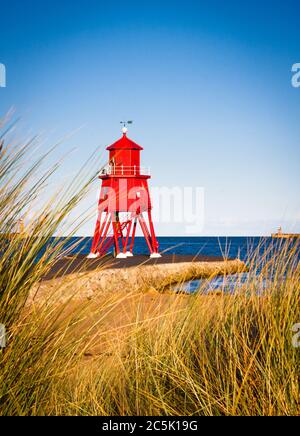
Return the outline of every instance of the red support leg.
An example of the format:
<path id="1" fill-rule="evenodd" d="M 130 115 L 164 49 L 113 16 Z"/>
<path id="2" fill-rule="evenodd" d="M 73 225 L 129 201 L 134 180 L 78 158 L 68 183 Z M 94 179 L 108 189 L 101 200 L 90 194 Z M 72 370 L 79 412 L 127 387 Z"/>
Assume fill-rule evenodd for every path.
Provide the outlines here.
<path id="1" fill-rule="evenodd" d="M 118 224 L 119 224 L 116 220 L 116 214 L 112 223 L 114 235 L 115 249 L 115 253 L 117 258 L 126 258 L 126 255 L 122 252 L 120 252 L 119 243 L 119 236 L 121 236 L 119 232 L 120 231 L 119 228 Z"/>
<path id="2" fill-rule="evenodd" d="M 142 221 L 147 235 L 148 237 L 149 242 L 151 243 L 151 237 L 148 229 L 147 224 L 142 214 L 142 212 L 139 216 L 140 221 Z M 152 247 L 152 244 L 151 245 Z"/>
<path id="3" fill-rule="evenodd" d="M 118 235 L 118 231 L 116 225 L 116 223 L 114 222 L 112 223 L 114 238 L 115 252 L 116 256 L 118 255 L 120 250 L 119 249 Z"/>
<path id="4" fill-rule="evenodd" d="M 100 234 L 99 229 L 100 231 L 100 226 L 101 214 L 100 214 L 97 219 L 97 220 L 94 233 L 91 249 L 91 254 L 95 254 L 97 250 L 98 241 L 99 241 Z"/>
<path id="5" fill-rule="evenodd" d="M 137 224 L 137 217 L 135 217 L 134 220 L 133 229 L 131 239 L 130 247 L 129 249 L 131 253 L 132 253 L 134 245 L 135 236 Z"/>
<path id="6" fill-rule="evenodd" d="M 102 223 L 103 224 L 101 224 L 101 220 L 103 212 L 99 212 L 99 215 L 97 220 L 91 249 L 91 253 L 96 254 L 97 252 L 97 247 L 103 231 L 105 223 L 107 219 L 107 213 L 106 215 Z"/>
<path id="7" fill-rule="evenodd" d="M 105 227 L 103 233 L 103 235 L 98 249 L 99 255 L 104 254 L 104 252 L 101 252 L 101 250 L 106 239 L 106 238 L 109 228 L 111 220 L 110 214 L 108 212 L 106 216 Z"/>
<path id="8" fill-rule="evenodd" d="M 147 244 L 151 255 L 152 255 L 153 251 L 152 245 L 151 244 L 150 235 L 143 217 L 141 213 L 138 217 L 143 233 Z"/>
<path id="9" fill-rule="evenodd" d="M 122 246 L 124 247 L 125 242 L 125 238 L 124 237 L 121 223 L 119 218 L 119 214 L 117 211 L 116 216 L 116 224 L 117 230 L 122 241 Z"/>
<path id="10" fill-rule="evenodd" d="M 157 240 L 156 237 L 153 223 L 152 218 L 151 210 L 148 210 L 148 217 L 150 230 L 152 242 L 153 249 L 155 253 L 158 253 L 158 249 L 159 245 Z"/>
<path id="11" fill-rule="evenodd" d="M 102 246 L 102 250 L 103 254 L 107 252 L 109 249 L 114 243 L 114 237 L 112 236 L 107 238 L 105 243 L 103 247 Z"/>
<path id="12" fill-rule="evenodd" d="M 126 237 L 124 245 L 123 250 L 124 253 L 130 256 L 131 255 L 131 252 L 129 250 L 128 253 L 130 253 L 130 254 L 127 254 L 127 248 L 129 237 L 132 225 L 132 219 L 131 219 L 128 224 L 127 230 Z"/>

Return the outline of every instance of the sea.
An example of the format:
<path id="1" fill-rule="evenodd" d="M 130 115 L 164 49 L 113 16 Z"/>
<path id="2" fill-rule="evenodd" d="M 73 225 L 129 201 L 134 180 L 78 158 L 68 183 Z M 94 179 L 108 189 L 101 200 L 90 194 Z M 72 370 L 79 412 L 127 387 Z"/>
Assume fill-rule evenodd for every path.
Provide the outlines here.
<path id="1" fill-rule="evenodd" d="M 235 237 L 177 237 L 158 237 L 159 247 L 160 253 L 187 255 L 193 255 L 220 256 L 228 258 L 238 258 L 242 260 L 247 264 L 253 258 L 253 254 L 258 252 L 258 257 L 265 255 L 267 251 L 270 256 L 274 250 L 278 250 L 286 241 L 281 239 L 275 240 L 270 237 L 255 237 L 251 236 Z M 222 290 L 229 293 L 234 291 L 237 286 L 241 286 L 248 280 L 248 273 L 243 273 L 222 277 L 216 277 L 209 281 L 202 279 L 189 281 L 180 285 L 180 290 L 190 293 L 193 293 L 200 289 L 204 292 L 209 292 L 217 290 Z M 72 250 L 72 254 L 88 254 L 92 243 L 92 238 L 86 237 L 84 238 L 72 238 L 69 245 L 76 245 Z M 135 237 L 134 254 L 149 254 L 147 246 L 143 237 Z M 292 246 L 297 241 L 290 241 Z M 175 285 L 174 290 L 177 290 Z"/>

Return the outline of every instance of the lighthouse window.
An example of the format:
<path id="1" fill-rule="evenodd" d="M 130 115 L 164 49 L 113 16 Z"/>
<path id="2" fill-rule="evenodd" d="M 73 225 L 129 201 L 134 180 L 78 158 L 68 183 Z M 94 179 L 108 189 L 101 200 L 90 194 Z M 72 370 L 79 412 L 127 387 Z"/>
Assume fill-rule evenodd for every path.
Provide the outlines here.
<path id="1" fill-rule="evenodd" d="M 141 196 L 141 194 L 139 190 L 136 194 L 137 198 L 140 198 Z"/>

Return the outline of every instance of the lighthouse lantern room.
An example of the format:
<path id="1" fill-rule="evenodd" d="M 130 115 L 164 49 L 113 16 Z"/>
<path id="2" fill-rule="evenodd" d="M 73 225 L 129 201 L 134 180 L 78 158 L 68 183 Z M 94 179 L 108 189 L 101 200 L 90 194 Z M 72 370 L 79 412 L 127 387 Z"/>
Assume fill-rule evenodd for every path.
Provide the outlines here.
<path id="1" fill-rule="evenodd" d="M 102 183 L 98 205 L 98 213 L 91 250 L 87 258 L 94 258 L 105 255 L 113 247 L 116 258 L 126 258 L 133 255 L 134 244 L 137 224 L 141 229 L 149 250 L 151 258 L 161 257 L 158 251 L 158 242 L 155 234 L 151 211 L 152 207 L 148 187 L 148 179 L 150 179 L 150 170 L 140 166 L 140 153 L 143 148 L 127 137 L 127 123 L 123 123 L 122 137 L 107 148 L 109 152 L 109 162 L 100 172 L 99 177 Z"/>

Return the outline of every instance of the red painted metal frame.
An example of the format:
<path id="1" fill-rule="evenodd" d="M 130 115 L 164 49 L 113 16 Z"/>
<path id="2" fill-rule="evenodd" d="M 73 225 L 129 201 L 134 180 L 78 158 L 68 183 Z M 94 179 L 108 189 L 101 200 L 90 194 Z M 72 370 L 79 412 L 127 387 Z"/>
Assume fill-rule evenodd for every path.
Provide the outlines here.
<path id="1" fill-rule="evenodd" d="M 155 235 L 152 221 L 149 221 L 149 229 L 142 213 L 138 214 L 123 222 L 117 221 L 114 216 L 112 217 L 110 213 L 106 213 L 105 217 L 101 225 L 99 220 L 97 220 L 95 233 L 91 251 L 101 256 L 107 253 L 108 250 L 114 243 L 116 254 L 121 252 L 126 253 L 130 238 L 129 252 L 132 252 L 133 250 L 137 224 L 138 221 L 139 223 L 150 253 L 150 254 L 158 252 L 158 244 Z M 126 228 L 126 237 L 123 232 Z"/>
<path id="2" fill-rule="evenodd" d="M 98 177 L 102 180 L 102 189 L 98 205 L 99 209 L 99 214 L 96 223 L 91 252 L 100 256 L 106 254 L 113 244 L 117 255 L 121 252 L 126 253 L 130 241 L 129 250 L 132 253 L 134 245 L 137 223 L 139 223 L 150 253 L 158 253 L 158 243 L 155 233 L 151 212 L 152 205 L 151 204 L 147 180 L 151 176 L 140 174 L 139 168 L 140 160 L 140 153 L 142 147 L 130 140 L 124 134 L 122 138 L 106 149 L 110 151 L 110 161 L 115 166 L 126 164 L 130 168 L 134 168 L 132 174 L 128 173 L 119 175 L 115 174 L 102 174 Z M 145 201 L 141 204 L 135 206 L 135 200 L 128 192 L 133 188 L 137 191 L 146 193 Z M 124 191 L 119 188 L 120 181 L 125 179 L 127 183 L 128 189 Z M 121 221 L 119 212 L 130 212 L 130 217 Z M 105 195 L 104 190 L 111 189 L 114 193 Z M 147 212 L 148 223 L 144 220 L 143 212 Z M 125 200 L 125 210 L 120 198 Z M 112 201 L 117 198 L 117 202 Z M 137 165 L 138 171 L 135 170 Z"/>

